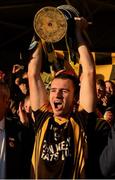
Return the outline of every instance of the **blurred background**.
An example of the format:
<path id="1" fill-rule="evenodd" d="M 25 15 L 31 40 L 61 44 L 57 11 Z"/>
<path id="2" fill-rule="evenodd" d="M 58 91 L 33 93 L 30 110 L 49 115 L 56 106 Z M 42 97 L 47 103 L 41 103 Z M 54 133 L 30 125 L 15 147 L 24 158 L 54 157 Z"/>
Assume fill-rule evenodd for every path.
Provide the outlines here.
<path id="1" fill-rule="evenodd" d="M 27 55 L 27 51 L 32 39 L 34 32 L 33 24 L 33 20 L 35 15 L 38 10 L 45 6 L 52 6 L 56 7 L 60 5 L 66 4 L 70 4 L 76 8 L 80 12 L 80 16 L 84 16 L 88 21 L 93 23 L 88 27 L 87 32 L 92 44 L 90 48 L 94 55 L 96 61 L 98 74 L 104 71 L 104 73 L 107 76 L 106 79 L 115 79 L 115 53 L 114 55 L 115 49 L 115 0 L 69 0 L 71 1 L 65 0 L 26 0 L 0 0 L 0 68 L 7 72 L 11 68 L 13 64 L 26 64 Z M 61 50 L 64 50 L 64 47 L 62 45 Z M 102 69 L 106 67 L 106 71 Z"/>

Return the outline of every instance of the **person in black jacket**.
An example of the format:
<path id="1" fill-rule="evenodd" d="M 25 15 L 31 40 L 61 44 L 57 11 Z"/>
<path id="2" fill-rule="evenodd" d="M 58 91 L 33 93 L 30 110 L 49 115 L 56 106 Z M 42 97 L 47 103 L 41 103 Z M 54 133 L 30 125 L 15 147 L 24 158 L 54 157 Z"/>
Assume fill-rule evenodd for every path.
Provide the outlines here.
<path id="1" fill-rule="evenodd" d="M 108 144 L 107 144 L 102 152 L 101 156 L 100 157 L 100 167 L 101 171 L 105 178 L 115 178 L 115 106 L 113 106 L 113 110 L 112 111 L 114 120 L 111 128 L 111 131 L 108 137 Z"/>
<path id="2" fill-rule="evenodd" d="M 12 117 L 7 117 L 6 114 L 9 104 L 10 95 L 10 91 L 9 88 L 5 82 L 1 81 L 0 82 L 0 178 L 3 179 L 7 179 L 5 178 L 12 179 L 25 179 L 29 178 L 30 168 L 31 161 L 32 147 L 34 139 L 33 133 L 33 129 L 32 128 L 28 126 L 24 126 L 19 120 L 19 119 Z"/>

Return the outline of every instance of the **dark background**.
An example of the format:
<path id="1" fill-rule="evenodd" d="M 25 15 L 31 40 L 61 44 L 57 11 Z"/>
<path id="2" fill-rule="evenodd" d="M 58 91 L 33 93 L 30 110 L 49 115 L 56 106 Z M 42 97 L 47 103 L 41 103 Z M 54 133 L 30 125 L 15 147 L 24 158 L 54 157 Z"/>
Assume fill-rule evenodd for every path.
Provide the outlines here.
<path id="1" fill-rule="evenodd" d="M 84 16 L 87 20 L 92 22 L 92 25 L 89 25 L 88 30 L 88 34 L 92 43 L 91 50 L 95 52 L 115 52 L 115 0 L 72 0 L 68 1 L 60 0 L 33 0 L 0 0 L 0 68 L 6 71 L 10 69 L 13 64 L 20 63 L 26 63 L 26 52 L 28 48 L 34 33 L 33 24 L 33 20 L 36 12 L 40 9 L 45 6 L 54 6 L 56 7 L 63 4 L 70 4 L 75 7 L 79 11 L 81 16 Z M 21 53 L 21 58 L 20 56 Z"/>

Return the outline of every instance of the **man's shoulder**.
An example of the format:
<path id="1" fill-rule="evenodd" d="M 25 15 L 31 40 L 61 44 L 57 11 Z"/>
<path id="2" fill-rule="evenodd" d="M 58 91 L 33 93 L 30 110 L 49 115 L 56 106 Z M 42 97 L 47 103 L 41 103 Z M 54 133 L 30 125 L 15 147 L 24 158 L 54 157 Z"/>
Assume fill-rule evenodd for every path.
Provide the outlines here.
<path id="1" fill-rule="evenodd" d="M 35 120 L 34 126 L 35 132 L 38 131 L 38 127 L 40 130 L 44 124 L 45 121 L 48 121 L 46 120 L 53 117 L 53 113 L 49 105 L 45 105 L 43 106 L 39 109 L 35 111 L 33 111 L 34 116 Z"/>

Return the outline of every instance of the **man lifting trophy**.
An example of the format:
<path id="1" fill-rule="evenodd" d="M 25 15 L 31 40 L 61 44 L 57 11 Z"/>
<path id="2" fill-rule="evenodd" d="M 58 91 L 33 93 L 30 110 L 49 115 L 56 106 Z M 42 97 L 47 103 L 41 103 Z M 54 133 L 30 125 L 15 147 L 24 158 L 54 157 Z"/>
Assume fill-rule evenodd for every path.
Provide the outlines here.
<path id="1" fill-rule="evenodd" d="M 35 123 L 35 139 L 32 157 L 31 172 L 31 179 L 83 179 L 87 177 L 89 165 L 92 161 L 88 161 L 88 152 L 91 152 L 91 149 L 88 149 L 90 133 L 92 133 L 91 129 L 95 123 L 95 102 L 96 98 L 95 79 L 95 66 L 92 54 L 87 46 L 87 43 L 83 36 L 83 32 L 87 26 L 87 20 L 79 15 L 75 9 L 70 6 L 63 5 L 56 7 L 44 7 L 37 12 L 34 19 L 34 29 L 40 40 L 36 49 L 32 55 L 28 65 L 28 75 L 31 105 Z M 82 69 L 82 74 L 80 81 L 75 72 L 65 66 L 65 63 L 70 61 L 71 57 L 64 57 L 64 65 L 61 66 L 57 51 L 55 51 L 55 44 L 59 42 L 61 50 L 61 40 L 65 40 L 67 47 L 68 53 L 75 51 L 79 54 L 79 63 Z M 55 73 L 51 81 L 49 90 L 48 92 L 45 86 L 44 79 L 42 79 L 41 67 L 44 60 L 42 53 L 45 51 L 48 56 L 48 61 L 50 61 L 51 65 L 54 69 Z M 94 123 L 91 123 L 93 119 Z M 95 162 L 94 164 L 94 170 L 95 168 Z"/>

